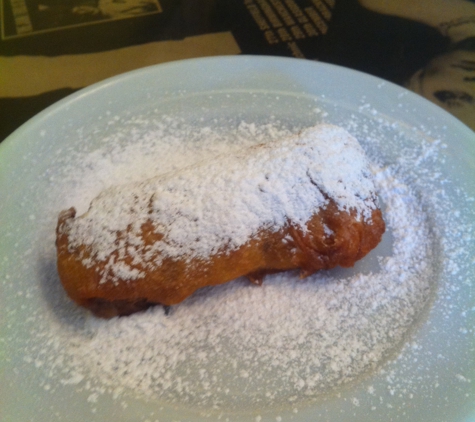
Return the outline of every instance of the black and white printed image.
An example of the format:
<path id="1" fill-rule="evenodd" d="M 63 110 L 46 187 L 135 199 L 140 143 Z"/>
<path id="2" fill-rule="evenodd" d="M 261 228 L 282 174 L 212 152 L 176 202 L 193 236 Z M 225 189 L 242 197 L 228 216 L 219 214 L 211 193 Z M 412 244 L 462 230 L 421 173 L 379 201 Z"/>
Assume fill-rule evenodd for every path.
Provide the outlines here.
<path id="1" fill-rule="evenodd" d="M 32 35 L 38 32 L 56 30 L 73 26 L 88 24 L 109 20 L 121 19 L 163 12 L 159 0 L 3 0 L 2 5 L 3 29 L 2 38 L 6 39 L 19 36 Z"/>

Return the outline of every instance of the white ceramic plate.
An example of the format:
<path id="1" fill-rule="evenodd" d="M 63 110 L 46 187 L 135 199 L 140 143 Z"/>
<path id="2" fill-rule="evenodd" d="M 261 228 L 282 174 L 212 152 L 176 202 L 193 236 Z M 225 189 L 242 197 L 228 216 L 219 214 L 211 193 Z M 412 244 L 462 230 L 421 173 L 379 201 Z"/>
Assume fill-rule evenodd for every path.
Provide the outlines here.
<path id="1" fill-rule="evenodd" d="M 379 421 L 383 420 L 424 421 L 475 421 L 474 285 L 475 134 L 459 121 L 425 100 L 399 87 L 370 76 L 339 67 L 307 61 L 280 58 L 240 56 L 191 60 L 146 68 L 110 79 L 81 91 L 52 106 L 25 124 L 0 145 L 0 419 L 7 421 L 106 421 L 230 420 L 235 421 Z M 441 246 L 435 267 L 435 296 L 430 306 L 409 332 L 405 345 L 376 371 L 328 396 L 310 400 L 284 401 L 271 406 L 194 410 L 192 406 L 135 398 L 131 395 L 116 399 L 107 393 L 94 395 L 84 379 L 67 382 L 56 374 L 58 367 L 67 367 L 67 362 L 56 362 L 50 354 L 55 350 L 54 337 L 40 334 L 69 321 L 62 313 L 71 311 L 53 285 L 54 261 L 44 262 L 45 251 L 54 251 L 52 239 L 56 209 L 55 186 L 62 183 L 54 178 L 74 171 L 74 160 L 91 152 L 106 138 L 119 132 L 138 115 L 145 128 L 153 110 L 153 116 L 168 115 L 192 125 L 234 125 L 243 120 L 257 124 L 280 122 L 290 129 L 313 125 L 320 121 L 341 124 L 361 138 L 380 137 L 377 146 L 385 164 L 392 165 L 402 158 L 414 163 L 407 181 L 430 191 L 433 201 L 440 189 L 441 204 L 435 212 L 427 210 L 432 227 Z M 437 161 L 417 156 L 422 145 L 435 145 Z"/>

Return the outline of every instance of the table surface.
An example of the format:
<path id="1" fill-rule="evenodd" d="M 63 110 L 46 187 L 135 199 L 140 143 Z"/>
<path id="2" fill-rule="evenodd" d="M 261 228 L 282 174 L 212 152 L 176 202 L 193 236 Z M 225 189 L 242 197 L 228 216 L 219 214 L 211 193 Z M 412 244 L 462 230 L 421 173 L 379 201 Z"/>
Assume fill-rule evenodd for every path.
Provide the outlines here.
<path id="1" fill-rule="evenodd" d="M 286 56 L 327 62 L 359 70 L 406 87 L 444 108 L 475 130 L 475 0 L 338 0 L 29 0 L 0 0 L 0 141 L 38 112 L 62 98 L 82 88 L 111 76 L 145 66 L 194 57 L 241 54 Z"/>

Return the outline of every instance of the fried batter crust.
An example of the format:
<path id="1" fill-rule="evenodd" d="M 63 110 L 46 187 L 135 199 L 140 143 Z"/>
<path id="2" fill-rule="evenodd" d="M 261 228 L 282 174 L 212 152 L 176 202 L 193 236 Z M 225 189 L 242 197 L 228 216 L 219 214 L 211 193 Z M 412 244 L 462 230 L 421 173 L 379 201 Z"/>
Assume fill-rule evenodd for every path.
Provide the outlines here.
<path id="1" fill-rule="evenodd" d="M 87 245 L 71 248 L 68 238 L 68 221 L 76 217 L 74 208 L 61 212 L 57 226 L 57 263 L 60 279 L 68 295 L 79 305 L 90 309 L 95 315 L 106 318 L 134 313 L 155 304 L 172 305 L 179 303 L 202 287 L 222 284 L 245 275 L 253 282 L 259 285 L 266 274 L 299 269 L 302 278 L 322 269 L 330 269 L 337 266 L 350 267 L 358 260 L 362 258 L 379 243 L 385 230 L 385 226 L 380 209 L 372 210 L 372 218 L 365 221 L 357 217 L 356 212 L 340 210 L 331 198 L 325 207 L 317 209 L 303 229 L 290 221 L 278 230 L 262 229 L 246 243 L 237 249 L 230 250 L 223 246 L 221 250 L 205 259 L 185 256 L 179 259 L 163 257 L 161 264 L 152 269 L 134 265 L 132 257 L 126 257 L 125 262 L 132 268 L 145 273 L 144 277 L 133 280 L 104 280 L 105 262 L 96 261 L 91 265 L 86 265 L 84 259 L 93 256 Z M 151 221 L 142 225 L 142 241 L 149 246 L 160 239 Z"/>

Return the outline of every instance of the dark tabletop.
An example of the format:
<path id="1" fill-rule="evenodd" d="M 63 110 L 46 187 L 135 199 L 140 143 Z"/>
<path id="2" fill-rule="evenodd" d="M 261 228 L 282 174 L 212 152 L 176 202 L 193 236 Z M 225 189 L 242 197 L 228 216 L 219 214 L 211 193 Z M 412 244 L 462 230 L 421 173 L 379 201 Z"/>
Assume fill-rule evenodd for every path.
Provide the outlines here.
<path id="1" fill-rule="evenodd" d="M 218 55 L 251 54 L 285 56 L 328 62 L 360 70 L 407 87 L 447 110 L 475 130 L 475 1 L 463 0 L 174 0 L 0 0 L 1 14 L 0 65 L 0 141 L 35 114 L 60 99 L 82 88 L 111 76 L 144 66 L 187 58 Z"/>

